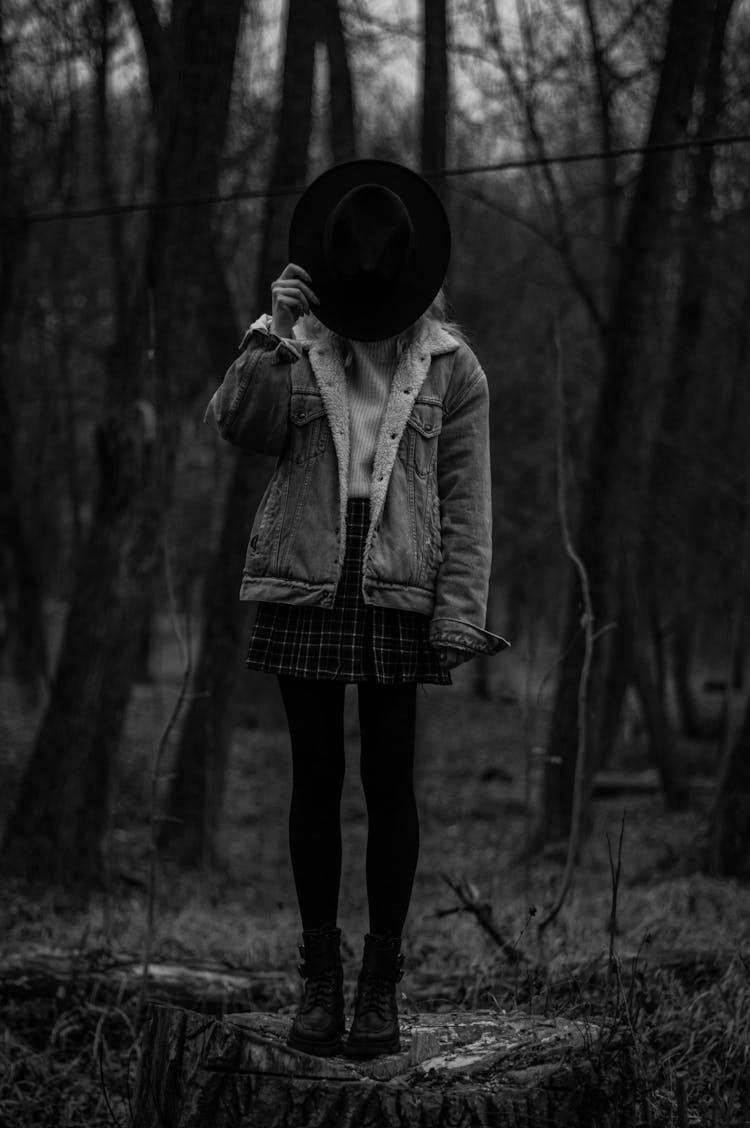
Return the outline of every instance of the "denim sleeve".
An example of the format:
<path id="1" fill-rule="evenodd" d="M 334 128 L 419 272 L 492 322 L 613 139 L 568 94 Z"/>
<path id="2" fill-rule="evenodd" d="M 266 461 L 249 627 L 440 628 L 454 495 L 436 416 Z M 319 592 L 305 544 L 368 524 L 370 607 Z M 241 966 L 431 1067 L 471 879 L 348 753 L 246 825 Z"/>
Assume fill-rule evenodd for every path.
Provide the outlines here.
<path id="1" fill-rule="evenodd" d="M 207 407 L 205 421 L 211 423 L 224 439 L 246 450 L 278 456 L 284 448 L 288 433 L 291 386 L 291 365 L 299 359 L 300 353 L 295 344 L 281 339 L 270 333 L 260 322 L 256 322 L 245 335 L 240 347 L 240 355 L 230 367 Z"/>
<path id="2" fill-rule="evenodd" d="M 437 579 L 435 604 L 430 630 L 430 641 L 480 653 L 494 653 L 508 645 L 505 640 L 485 630 L 485 623 L 492 554 L 492 522 L 488 386 L 484 373 L 477 366 L 456 401 L 444 416 L 438 451 L 438 487 L 441 509 L 442 561 Z"/>

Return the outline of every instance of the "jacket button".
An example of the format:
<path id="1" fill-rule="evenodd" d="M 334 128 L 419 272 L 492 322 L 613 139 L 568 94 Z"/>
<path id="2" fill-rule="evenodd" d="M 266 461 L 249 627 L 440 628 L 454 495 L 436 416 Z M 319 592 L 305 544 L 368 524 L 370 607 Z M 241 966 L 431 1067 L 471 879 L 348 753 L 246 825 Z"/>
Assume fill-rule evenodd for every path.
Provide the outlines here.
<path id="1" fill-rule="evenodd" d="M 295 417 L 297 422 L 304 422 L 306 418 L 305 412 L 299 411 Z"/>

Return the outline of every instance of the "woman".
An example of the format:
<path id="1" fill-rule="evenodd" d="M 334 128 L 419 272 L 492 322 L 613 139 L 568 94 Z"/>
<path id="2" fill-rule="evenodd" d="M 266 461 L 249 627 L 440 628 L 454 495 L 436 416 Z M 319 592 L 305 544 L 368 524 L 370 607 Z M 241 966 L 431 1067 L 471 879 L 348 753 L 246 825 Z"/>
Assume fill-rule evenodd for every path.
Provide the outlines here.
<path id="1" fill-rule="evenodd" d="M 355 161 L 330 169 L 310 185 L 296 207 L 289 235 L 290 261 L 272 287 L 272 313 L 252 325 L 206 414 L 224 438 L 241 447 L 278 456 L 276 467 L 254 520 L 239 597 L 260 602 L 247 656 L 247 666 L 277 674 L 289 726 L 294 771 L 289 826 L 291 860 L 302 919 L 305 992 L 290 1033 L 290 1045 L 321 1056 L 338 1052 L 345 1032 L 340 932 L 336 924 L 341 863 L 340 801 L 344 772 L 343 706 L 345 684 L 357 683 L 361 740 L 361 774 L 368 812 L 366 871 L 369 919 L 354 1016 L 344 1052 L 363 1058 L 400 1048 L 395 986 L 401 976 L 401 942 L 417 861 L 420 829 L 413 787 L 416 685 L 425 682 L 450 684 L 450 670 L 478 653 L 495 653 L 507 643 L 484 629 L 491 554 L 491 514 L 487 380 L 470 348 L 442 321 L 441 290 L 450 251 L 450 230 L 439 198 L 420 176 L 389 161 Z"/>

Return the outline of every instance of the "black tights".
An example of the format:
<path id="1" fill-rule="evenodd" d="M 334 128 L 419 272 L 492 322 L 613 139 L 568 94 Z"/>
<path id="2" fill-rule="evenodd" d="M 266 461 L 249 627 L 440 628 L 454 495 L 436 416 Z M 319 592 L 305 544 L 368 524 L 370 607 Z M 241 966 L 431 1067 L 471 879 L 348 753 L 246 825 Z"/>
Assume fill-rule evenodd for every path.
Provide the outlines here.
<path id="1" fill-rule="evenodd" d="M 413 783 L 416 683 L 388 686 L 372 683 L 359 683 L 358 696 L 361 743 L 360 771 L 368 814 L 366 870 L 370 933 L 400 937 L 407 914 L 419 850 L 419 823 Z M 341 868 L 340 802 L 345 768 L 343 724 L 345 683 L 278 677 L 291 735 L 293 778 L 289 823 L 290 853 L 304 931 L 336 924 Z"/>

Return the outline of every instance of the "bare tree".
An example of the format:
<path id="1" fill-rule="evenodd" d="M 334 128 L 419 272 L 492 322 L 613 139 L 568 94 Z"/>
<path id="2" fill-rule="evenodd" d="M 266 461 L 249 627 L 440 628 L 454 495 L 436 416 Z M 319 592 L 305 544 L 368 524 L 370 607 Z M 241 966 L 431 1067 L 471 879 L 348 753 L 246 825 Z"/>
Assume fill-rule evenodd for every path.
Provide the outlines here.
<path id="1" fill-rule="evenodd" d="M 650 540 L 656 547 L 644 569 L 643 583 L 652 604 L 651 623 L 662 624 L 671 638 L 675 689 L 683 730 L 688 736 L 701 736 L 703 728 L 690 683 L 695 618 L 691 604 L 691 594 L 694 551 L 691 544 L 691 489 L 676 455 L 689 453 L 691 438 L 687 424 L 695 411 L 696 381 L 702 379 L 700 345 L 707 324 L 707 303 L 716 236 L 712 215 L 716 202 L 712 178 L 716 162 L 716 149 L 708 144 L 690 152 L 685 168 L 691 192 L 680 222 L 678 272 L 679 284 L 673 341 L 661 428 L 652 468 L 649 490 L 650 512 L 646 514 Z M 699 85 L 701 110 L 697 127 L 699 138 L 715 137 L 720 129 L 725 89 L 723 74 L 725 38 L 733 0 L 715 0 L 709 45 Z M 669 584 L 660 583 L 660 575 L 669 574 Z"/>

